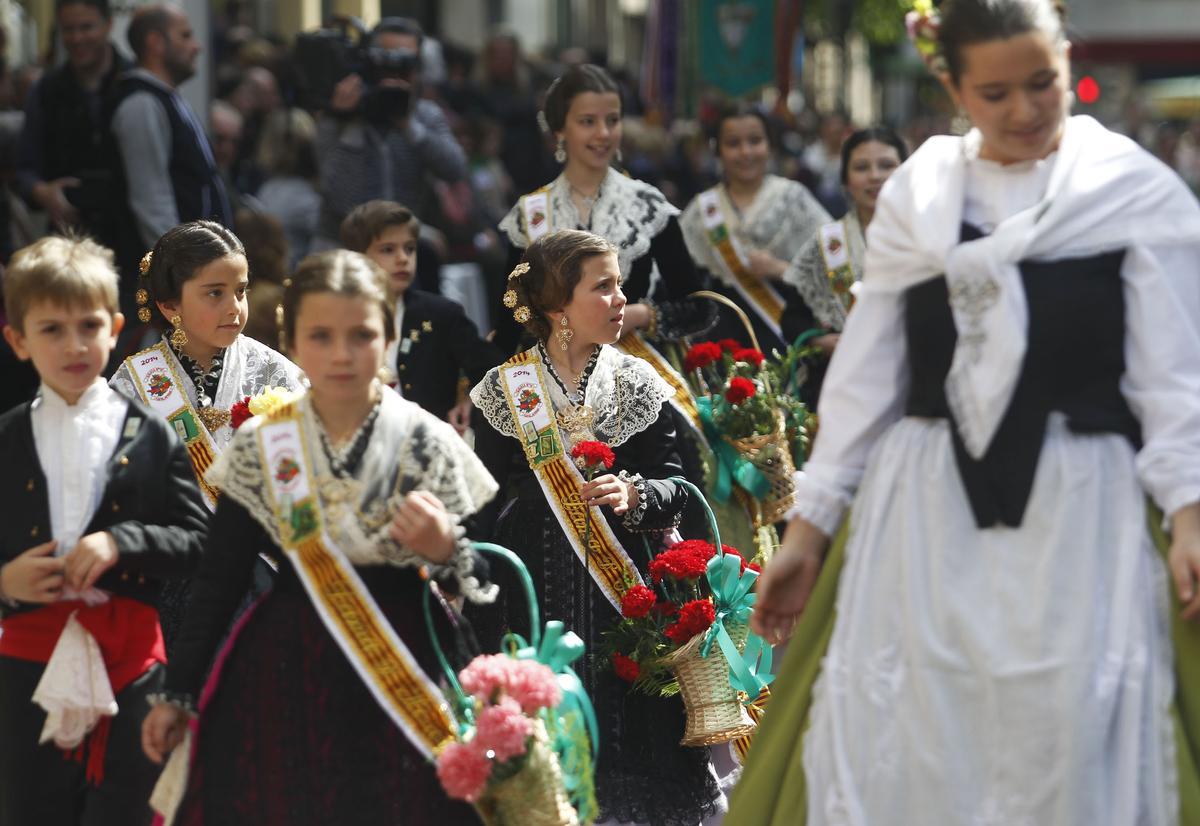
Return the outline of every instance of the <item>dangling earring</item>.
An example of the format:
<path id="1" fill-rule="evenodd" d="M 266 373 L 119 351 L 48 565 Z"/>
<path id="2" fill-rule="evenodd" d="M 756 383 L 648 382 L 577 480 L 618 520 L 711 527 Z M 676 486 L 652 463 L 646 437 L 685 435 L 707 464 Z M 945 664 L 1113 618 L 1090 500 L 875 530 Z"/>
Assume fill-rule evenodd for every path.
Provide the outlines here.
<path id="1" fill-rule="evenodd" d="M 566 162 L 567 156 L 565 148 L 565 138 L 561 136 L 557 139 L 556 149 L 554 153 L 554 158 L 559 164 L 563 164 Z"/>
<path id="2" fill-rule="evenodd" d="M 170 322 L 173 326 L 174 330 L 169 337 L 171 345 L 176 351 L 181 351 L 189 341 L 186 333 L 182 327 L 182 319 L 177 313 L 171 317 Z"/>
<path id="3" fill-rule="evenodd" d="M 972 125 L 965 109 L 960 106 L 950 125 L 951 132 L 955 135 L 964 135 L 971 130 Z"/>
<path id="4" fill-rule="evenodd" d="M 619 146 L 615 154 L 615 158 L 618 163 L 623 163 L 623 152 Z"/>
<path id="5" fill-rule="evenodd" d="M 561 351 L 566 351 L 570 342 L 573 337 L 573 331 L 568 325 L 568 319 L 564 313 L 560 320 L 560 328 L 556 333 Z"/>
<path id="6" fill-rule="evenodd" d="M 376 379 L 384 385 L 391 387 L 395 387 L 397 383 L 397 377 L 395 373 L 390 367 L 385 364 L 378 369 Z"/>

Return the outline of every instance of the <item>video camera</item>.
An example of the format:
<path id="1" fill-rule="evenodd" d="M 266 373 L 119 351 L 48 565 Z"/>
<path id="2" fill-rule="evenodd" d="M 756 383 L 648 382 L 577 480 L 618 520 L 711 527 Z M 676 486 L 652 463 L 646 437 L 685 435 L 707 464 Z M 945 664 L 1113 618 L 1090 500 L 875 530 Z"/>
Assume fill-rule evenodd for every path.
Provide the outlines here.
<path id="1" fill-rule="evenodd" d="M 382 124 L 409 113 L 415 96 L 414 80 L 420 71 L 421 57 L 418 51 L 409 49 L 387 49 L 371 44 L 371 33 L 360 18 L 336 16 L 326 27 L 297 35 L 294 49 L 294 59 L 300 82 L 300 103 L 310 110 L 327 110 L 335 85 L 349 74 L 356 73 L 363 78 L 366 88 L 359 112 L 370 121 Z"/>

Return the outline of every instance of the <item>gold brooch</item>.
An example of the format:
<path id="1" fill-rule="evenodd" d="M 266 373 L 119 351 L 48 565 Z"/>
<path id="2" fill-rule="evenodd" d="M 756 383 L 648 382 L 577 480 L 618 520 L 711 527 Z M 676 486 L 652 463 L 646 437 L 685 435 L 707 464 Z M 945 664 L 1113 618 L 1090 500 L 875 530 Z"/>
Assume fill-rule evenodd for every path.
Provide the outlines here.
<path id="1" fill-rule="evenodd" d="M 506 308 L 511 309 L 515 308 L 518 302 L 518 297 L 515 290 L 509 289 L 503 294 L 502 301 L 503 304 Z"/>
<path id="2" fill-rule="evenodd" d="M 153 251 L 151 250 L 146 253 L 142 258 L 139 264 L 139 271 L 142 276 L 147 275 L 151 267 Z"/>
<path id="3" fill-rule="evenodd" d="M 530 266 L 528 262 L 521 262 L 514 268 L 508 277 L 510 279 L 517 278 L 529 272 Z"/>
<path id="4" fill-rule="evenodd" d="M 151 319 L 151 312 L 147 305 L 149 300 L 149 295 L 147 290 L 143 288 L 139 288 L 135 294 L 135 299 L 138 306 L 137 315 L 138 319 L 143 323 L 149 323 Z M 144 264 L 146 259 L 142 259 Z"/>
<path id="5" fill-rule="evenodd" d="M 529 321 L 531 314 L 529 308 L 523 305 L 515 308 L 513 315 L 515 320 L 519 323 L 523 324 Z"/>
<path id="6" fill-rule="evenodd" d="M 230 423 L 231 419 L 231 414 L 229 410 L 209 406 L 207 407 L 201 407 L 196 413 L 206 428 L 211 433 L 215 433 L 222 427 Z"/>

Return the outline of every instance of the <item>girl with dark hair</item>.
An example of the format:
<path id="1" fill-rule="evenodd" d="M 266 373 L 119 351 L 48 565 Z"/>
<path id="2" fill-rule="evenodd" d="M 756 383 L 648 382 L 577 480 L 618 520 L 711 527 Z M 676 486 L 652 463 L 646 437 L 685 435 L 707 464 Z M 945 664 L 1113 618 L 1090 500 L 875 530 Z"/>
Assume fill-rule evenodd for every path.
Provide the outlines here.
<path id="1" fill-rule="evenodd" d="M 546 187 L 522 196 L 499 225 L 510 244 L 509 267 L 516 267 L 526 247 L 550 232 L 561 229 L 584 230 L 604 238 L 615 247 L 627 302 L 622 335 L 615 348 L 646 361 L 676 390 L 671 402 L 678 429 L 687 434 L 683 452 L 687 478 L 698 481 L 705 478 L 704 455 L 709 454 L 696 405 L 686 382 L 673 365 L 673 346 L 687 336 L 702 334 L 714 325 L 717 315 L 714 303 L 688 295 L 705 287 L 706 276 L 693 265 L 677 220 L 679 212 L 654 186 L 628 177 L 611 166 L 614 158 L 619 160 L 622 131 L 622 103 L 617 84 L 603 68 L 585 64 L 570 68 L 553 83 L 546 96 L 541 126 L 557 140 L 556 159 L 563 164 L 563 173 Z M 496 307 L 494 343 L 507 355 L 532 342 L 505 307 Z M 697 530 L 703 530 L 703 515 L 693 510 L 688 520 L 698 519 Z"/>
<path id="2" fill-rule="evenodd" d="M 112 387 L 125 396 L 145 403 L 170 422 L 187 444 L 196 475 L 210 510 L 216 509 L 217 490 L 204 482 L 204 472 L 232 440 L 234 431 L 231 411 L 235 405 L 270 388 L 299 390 L 299 369 L 278 352 L 242 334 L 248 319 L 247 293 L 249 282 L 246 254 L 241 241 L 226 227 L 211 221 L 196 221 L 178 225 L 164 234 L 142 260 L 137 296 L 139 320 L 161 330 L 162 338 L 148 349 L 127 358 L 109 382 Z M 173 584 L 163 598 L 162 619 L 164 634 L 170 649 L 186 600 L 186 584 Z"/>
<path id="3" fill-rule="evenodd" d="M 823 224 L 800 249 L 781 276 L 791 289 L 781 323 L 786 341 L 808 342 L 820 348 L 823 354 L 808 362 L 809 374 L 802 391 L 805 401 L 813 407 L 817 404 L 824 375 L 853 301 L 857 283 L 861 280 L 866 249 L 865 232 L 874 215 L 876 203 L 884 183 L 907 157 L 907 149 L 902 139 L 890 128 L 873 127 L 856 131 L 847 138 L 841 149 L 841 183 L 852 206 L 841 219 Z"/>
<path id="4" fill-rule="evenodd" d="M 826 379 L 815 452 L 797 479 L 797 502 L 782 543 L 760 581 L 752 626 L 770 639 L 793 638 L 726 824 L 1084 824 L 1165 826 L 1200 823 L 1200 626 L 1200 289 L 1200 206 L 1174 173 L 1132 142 L 1084 116 L 1068 117 L 1070 70 L 1062 24 L 1050 0 L 949 0 L 941 5 L 940 44 L 945 86 L 975 126 L 965 137 L 932 137 L 889 179 L 875 211 L 862 284 Z"/>
<path id="5" fill-rule="evenodd" d="M 761 110 L 744 102 L 726 109 L 717 121 L 714 144 L 723 172 L 723 182 L 697 196 L 685 210 L 680 220 L 687 246 L 696 264 L 714 275 L 718 289 L 747 312 L 763 350 L 783 349 L 788 341 L 780 328 L 783 311 L 795 291 L 780 280 L 792 258 L 830 216 L 804 185 L 768 172 L 772 146 L 769 120 Z M 725 310 L 718 331 L 712 334 L 714 338 L 735 338 L 750 346 L 743 324 Z"/>
<path id="6" fill-rule="evenodd" d="M 645 541 L 655 548 L 678 523 L 688 499 L 687 490 L 669 478 L 682 472 L 669 400 L 675 391 L 647 362 L 614 349 L 630 309 L 623 290 L 618 249 L 602 237 L 575 230 L 560 230 L 534 240 L 508 280 L 505 310 L 537 340 L 535 346 L 488 373 L 470 395 L 490 426 L 477 433 L 479 444 L 502 459 L 503 479 L 509 497 L 497 524 L 496 540 L 520 553 L 532 574 L 544 614 L 560 619 L 585 640 L 588 661 L 577 670 L 595 704 L 599 726 L 599 758 L 594 772 L 602 822 L 681 826 L 694 826 L 723 804 L 705 750 L 681 747 L 685 716 L 681 700 L 636 694 L 603 662 L 601 634 L 621 618 L 615 582 L 647 577 Z M 611 470 L 586 482 L 568 456 L 575 443 L 604 440 L 615 454 Z M 476 626 L 497 642 L 505 629 L 528 634 L 523 605 L 508 606 L 502 598 L 492 619 L 481 617 Z M 566 526 L 582 520 L 587 513 L 593 529 L 582 535 Z"/>
<path id="7" fill-rule="evenodd" d="M 493 496 L 497 486 L 452 427 L 387 388 L 378 377 L 393 327 L 385 274 L 364 255 L 340 250 L 312 256 L 301 263 L 283 294 L 284 335 L 309 379 L 308 392 L 246 421 L 207 477 L 222 491 L 175 654 L 169 661 L 164 690 L 143 725 L 142 748 L 155 763 L 174 750 L 155 800 L 159 812 L 178 804 L 177 826 L 326 826 L 341 823 L 465 826 L 479 822 L 471 806 L 446 798 L 431 759 L 455 735 L 444 698 L 436 687 L 437 659 L 423 619 L 422 594 L 425 572 L 469 599 L 487 599 L 495 593 L 473 577 L 476 560 L 459 524 Z M 274 589 L 240 620 L 207 682 L 205 678 L 261 552 L 280 566 Z M 200 709 L 192 742 L 183 739 L 195 710 Z"/>

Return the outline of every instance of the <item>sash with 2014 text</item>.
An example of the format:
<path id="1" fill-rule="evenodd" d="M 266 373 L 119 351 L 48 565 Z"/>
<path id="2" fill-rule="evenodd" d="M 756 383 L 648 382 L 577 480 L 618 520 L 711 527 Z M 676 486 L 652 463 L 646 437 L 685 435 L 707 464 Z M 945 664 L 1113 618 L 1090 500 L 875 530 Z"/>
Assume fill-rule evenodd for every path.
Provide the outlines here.
<path id="1" fill-rule="evenodd" d="M 619 611 L 621 596 L 629 586 L 643 582 L 640 573 L 598 509 L 590 507 L 579 498 L 579 489 L 585 480 L 565 452 L 546 389 L 545 376 L 534 348 L 512 358 L 500 368 L 502 389 L 507 400 L 527 460 L 577 558 L 612 605 Z M 589 512 L 591 524 L 590 537 L 588 528 Z"/>
<path id="2" fill-rule="evenodd" d="M 447 701 L 417 663 L 411 652 L 390 624 L 351 563 L 325 529 L 319 496 L 315 487 L 303 431 L 299 402 L 295 402 L 270 415 L 256 431 L 269 496 L 276 516 L 282 548 L 296 570 L 321 620 L 381 707 L 417 749 L 430 758 L 455 737 L 454 725 Z"/>
<path id="3" fill-rule="evenodd" d="M 208 508 L 215 511 L 219 491 L 205 481 L 205 474 L 216 458 L 218 450 L 211 436 L 200 420 L 184 389 L 180 378 L 181 366 L 165 342 L 161 342 L 128 358 L 125 363 L 129 368 L 142 401 L 171 425 L 184 443 L 197 480 Z"/>

